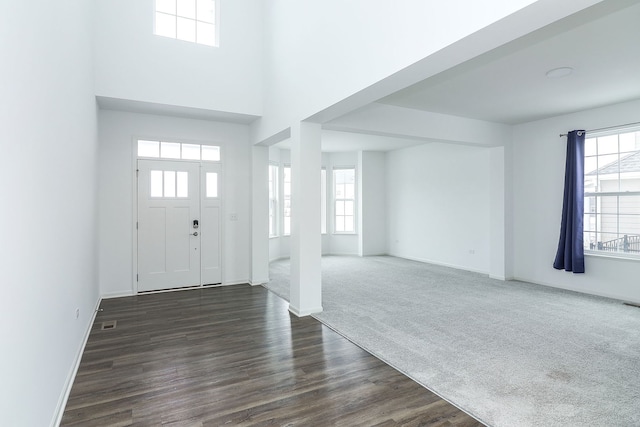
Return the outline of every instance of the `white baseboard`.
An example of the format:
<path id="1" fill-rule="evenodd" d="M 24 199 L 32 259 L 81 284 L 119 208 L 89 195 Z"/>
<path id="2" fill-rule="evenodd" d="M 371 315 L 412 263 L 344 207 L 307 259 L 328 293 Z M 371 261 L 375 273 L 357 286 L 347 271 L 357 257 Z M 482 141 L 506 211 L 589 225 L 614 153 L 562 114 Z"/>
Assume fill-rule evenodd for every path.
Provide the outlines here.
<path id="1" fill-rule="evenodd" d="M 132 296 L 136 295 L 132 290 L 130 291 L 114 292 L 112 293 L 104 294 L 100 297 L 103 299 L 108 299 L 124 297 Z"/>
<path id="2" fill-rule="evenodd" d="M 265 278 L 267 279 L 252 280 L 249 284 L 252 286 L 257 286 L 261 285 L 266 284 L 269 282 L 269 278 Z"/>
<path id="3" fill-rule="evenodd" d="M 489 275 L 488 271 L 479 270 L 470 268 L 463 266 L 426 259 L 408 256 L 393 254 L 389 254 L 389 256 L 415 261 L 436 265 L 462 270 L 485 275 Z"/>
<path id="4" fill-rule="evenodd" d="M 331 252 L 329 253 L 323 254 L 323 256 L 360 256 L 357 252 L 353 253 L 354 252 Z"/>
<path id="5" fill-rule="evenodd" d="M 98 311 L 102 300 L 100 296 L 88 323 L 85 335 L 76 355 L 74 363 L 66 381 L 65 386 L 59 400 L 51 426 L 56 427 L 60 425 L 72 387 L 79 368 L 80 363 Z"/>
<path id="6" fill-rule="evenodd" d="M 223 285 L 220 286 L 229 286 L 245 284 L 250 284 L 250 281 L 247 279 L 243 279 L 245 280 L 237 280 L 227 281 L 221 284 Z"/>
<path id="7" fill-rule="evenodd" d="M 514 277 L 512 280 L 524 282 L 547 287 L 575 292 L 583 294 L 606 298 L 626 302 L 628 302 L 636 304 L 640 304 L 640 300 L 636 300 L 635 298 L 628 298 L 620 295 L 612 294 L 604 292 L 597 292 L 586 290 L 582 287 L 566 286 L 562 286 L 541 281 L 536 281 L 524 278 L 518 277 Z"/>
<path id="8" fill-rule="evenodd" d="M 313 314 L 318 314 L 322 312 L 323 311 L 323 307 L 322 306 L 314 308 L 303 310 L 301 310 L 289 304 L 289 310 L 290 312 L 298 317 L 302 317 L 309 316 Z"/>

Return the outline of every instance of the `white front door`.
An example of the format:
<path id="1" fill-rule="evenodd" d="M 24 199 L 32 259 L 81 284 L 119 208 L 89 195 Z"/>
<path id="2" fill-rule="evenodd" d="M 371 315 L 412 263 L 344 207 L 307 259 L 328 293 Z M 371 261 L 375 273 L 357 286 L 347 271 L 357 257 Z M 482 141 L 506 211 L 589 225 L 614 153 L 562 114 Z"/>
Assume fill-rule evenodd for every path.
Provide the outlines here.
<path id="1" fill-rule="evenodd" d="M 200 163 L 147 160 L 138 160 L 138 291 L 141 292 L 201 285 L 200 226 Z"/>

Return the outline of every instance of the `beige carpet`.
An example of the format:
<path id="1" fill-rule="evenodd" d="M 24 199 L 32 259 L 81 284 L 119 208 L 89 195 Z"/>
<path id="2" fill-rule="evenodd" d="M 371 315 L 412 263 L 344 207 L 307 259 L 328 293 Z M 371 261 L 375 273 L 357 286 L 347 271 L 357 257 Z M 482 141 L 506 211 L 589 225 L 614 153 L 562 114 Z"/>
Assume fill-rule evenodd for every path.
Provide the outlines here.
<path id="1" fill-rule="evenodd" d="M 473 273 L 390 257 L 332 257 L 323 258 L 323 312 L 315 317 L 380 358 L 487 424 L 494 426 L 640 426 L 640 309 L 623 305 L 618 301 L 519 282 L 503 282 Z M 289 260 L 281 260 L 271 264 L 271 281 L 266 287 L 287 300 L 289 295 Z"/>

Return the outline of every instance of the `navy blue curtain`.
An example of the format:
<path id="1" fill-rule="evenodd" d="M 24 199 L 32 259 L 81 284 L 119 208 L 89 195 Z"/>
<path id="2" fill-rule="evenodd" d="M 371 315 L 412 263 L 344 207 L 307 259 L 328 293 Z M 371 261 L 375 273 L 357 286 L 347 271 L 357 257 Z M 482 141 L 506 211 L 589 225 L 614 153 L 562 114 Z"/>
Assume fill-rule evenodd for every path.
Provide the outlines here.
<path id="1" fill-rule="evenodd" d="M 576 273 L 584 273 L 583 220 L 584 216 L 584 152 L 585 130 L 575 130 L 568 133 L 567 138 L 567 151 L 565 175 L 565 184 L 561 227 L 558 248 L 553 267 L 557 269 L 562 269 Z"/>

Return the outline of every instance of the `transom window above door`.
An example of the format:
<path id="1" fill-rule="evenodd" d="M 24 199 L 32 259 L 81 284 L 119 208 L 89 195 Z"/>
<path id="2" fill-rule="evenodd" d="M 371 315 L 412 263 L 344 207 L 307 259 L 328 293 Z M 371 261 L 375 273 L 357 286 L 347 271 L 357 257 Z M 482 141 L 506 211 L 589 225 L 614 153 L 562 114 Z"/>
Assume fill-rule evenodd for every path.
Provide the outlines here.
<path id="1" fill-rule="evenodd" d="M 217 162 L 221 161 L 220 146 L 205 145 L 189 143 L 169 142 L 153 140 L 138 140 L 137 145 L 137 154 L 139 158 L 150 158 L 192 160 L 197 160 Z"/>

